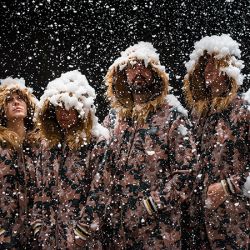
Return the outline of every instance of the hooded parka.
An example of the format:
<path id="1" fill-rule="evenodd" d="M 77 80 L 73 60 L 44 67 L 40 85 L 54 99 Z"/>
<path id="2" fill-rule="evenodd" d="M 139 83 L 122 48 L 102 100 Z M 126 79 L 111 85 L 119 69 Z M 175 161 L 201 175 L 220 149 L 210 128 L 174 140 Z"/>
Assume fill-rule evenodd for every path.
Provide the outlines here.
<path id="1" fill-rule="evenodd" d="M 29 89 L 20 84 L 21 79 L 16 79 L 9 78 L 2 80 L 2 84 L 0 87 L 0 166 L 0 191 L 1 195 L 0 200 L 0 249 L 28 249 L 30 244 L 30 214 L 33 202 L 34 182 L 34 162 L 36 157 L 37 156 L 29 153 L 35 148 L 35 144 L 31 142 L 31 138 L 34 136 L 32 132 L 34 128 L 33 117 L 35 109 L 35 98 L 31 93 Z M 7 123 L 5 114 L 7 99 L 14 93 L 20 95 L 25 101 L 27 105 L 27 116 L 24 120 L 27 134 L 25 140 L 22 142 L 17 133 L 7 128 Z"/>
<path id="2" fill-rule="evenodd" d="M 244 185 L 249 174 L 250 163 L 249 142 L 250 135 L 249 130 L 250 112 L 250 108 L 249 104 L 241 95 L 237 95 L 238 85 L 242 83 L 241 79 L 240 70 L 242 67 L 242 62 L 235 58 L 239 56 L 238 49 L 238 44 L 226 35 L 220 36 L 206 37 L 196 44 L 196 49 L 200 49 L 196 60 L 191 60 L 193 65 L 188 71 L 188 73 L 185 77 L 184 88 L 187 102 L 192 111 L 192 115 L 194 127 L 194 132 L 198 146 L 200 169 L 193 195 L 191 201 L 190 224 L 193 228 L 190 232 L 189 240 L 192 239 L 191 248 L 197 247 L 201 247 L 209 249 L 249 249 L 250 240 L 249 221 L 250 223 L 249 210 L 249 197 L 244 196 Z M 217 66 L 228 78 L 229 87 L 227 93 L 220 97 L 215 97 L 207 98 L 209 92 L 205 90 L 204 73 L 205 61 L 208 56 L 212 56 Z M 222 180 L 226 185 L 226 192 L 229 193 L 225 201 L 216 208 L 212 207 L 207 195 L 208 187 L 215 183 L 221 183 Z M 207 50 L 205 44 L 209 45 Z M 193 57 L 196 55 L 194 51 Z"/>
<path id="3" fill-rule="evenodd" d="M 98 246 L 99 240 L 103 249 L 181 249 L 181 229 L 180 225 L 181 211 L 180 206 L 187 198 L 192 185 L 192 170 L 195 164 L 195 146 L 190 133 L 189 122 L 183 113 L 179 112 L 181 105 L 172 97 L 167 98 L 168 76 L 160 64 L 154 48 L 148 43 L 141 42 L 127 49 L 122 55 L 110 68 L 106 76 L 106 83 L 108 87 L 108 94 L 113 108 L 105 121 L 106 127 L 110 128 L 111 139 L 106 151 L 104 159 L 92 184 L 91 193 L 78 226 L 82 233 L 81 237 L 85 240 L 90 249 Z M 125 107 L 116 96 L 113 91 L 113 80 L 120 70 L 126 69 L 126 63 L 134 60 L 141 60 L 154 71 L 160 82 L 160 92 L 156 98 L 140 105 L 136 105 L 131 109 Z M 123 65 L 123 69 L 118 66 Z"/>
<path id="4" fill-rule="evenodd" d="M 84 113 L 84 100 L 95 101 L 91 93 L 87 89 L 88 87 L 92 89 L 88 84 L 86 78 L 77 71 L 73 71 L 64 74 L 59 78 L 50 83 L 41 99 L 41 109 L 38 116 L 42 136 L 40 166 L 37 170 L 36 175 L 36 180 L 37 192 L 33 212 L 33 220 L 32 224 L 36 246 L 33 248 L 42 249 L 76 249 L 74 237 L 74 231 L 76 222 L 80 217 L 80 212 L 84 205 L 89 191 L 90 185 L 95 168 L 91 161 L 91 154 L 95 154 L 93 149 L 99 137 L 93 135 L 93 129 L 96 125 L 96 118 L 94 115 L 94 107 L 92 106 L 81 116 L 80 110 Z M 65 136 L 56 119 L 55 110 L 57 106 L 65 106 L 70 105 L 69 98 L 75 98 L 78 93 L 80 96 L 78 100 L 71 108 L 76 108 L 78 115 L 78 119 L 77 124 L 72 127 Z M 83 90 L 84 96 L 82 94 Z"/>

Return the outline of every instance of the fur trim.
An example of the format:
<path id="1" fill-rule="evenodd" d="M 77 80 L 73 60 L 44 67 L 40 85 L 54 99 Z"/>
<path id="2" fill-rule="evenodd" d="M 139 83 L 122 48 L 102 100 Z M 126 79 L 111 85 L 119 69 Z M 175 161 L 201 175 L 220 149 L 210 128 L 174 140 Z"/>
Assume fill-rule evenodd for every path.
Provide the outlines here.
<path id="1" fill-rule="evenodd" d="M 12 86 L 5 85 L 1 85 L 0 88 L 0 139 L 1 143 L 6 145 L 11 148 L 16 148 L 14 149 L 20 148 L 20 147 L 22 143 L 18 135 L 14 132 L 6 128 L 6 123 L 7 123 L 6 119 L 5 114 L 6 101 L 7 97 L 15 93 L 19 94 L 24 97 L 24 99 L 27 105 L 27 116 L 24 120 L 25 126 L 27 130 L 27 134 L 34 130 L 35 126 L 34 120 L 33 119 L 36 107 L 36 99 L 34 95 L 30 92 L 28 88 L 22 87 L 18 85 L 10 85 Z"/>
<path id="2" fill-rule="evenodd" d="M 3 148 L 8 148 L 12 149 L 17 150 L 21 148 L 22 142 L 19 136 L 15 132 L 8 129 L 6 127 L 0 126 L 0 146 Z"/>
<path id="3" fill-rule="evenodd" d="M 238 83 L 237 85 L 236 79 L 229 77 L 231 88 L 230 92 L 228 93 L 226 97 L 215 97 L 211 100 L 207 98 L 207 92 L 202 87 L 203 82 L 199 81 L 196 83 L 191 79 L 194 79 L 194 73 L 197 69 L 197 71 L 201 71 L 200 67 L 201 64 L 199 59 L 198 64 L 194 67 L 192 71 L 185 76 L 184 81 L 184 85 L 183 87 L 185 95 L 186 102 L 189 108 L 195 110 L 198 116 L 202 116 L 202 115 L 210 110 L 212 110 L 216 112 L 220 112 L 228 107 L 228 106 L 237 95 L 238 87 Z M 219 60 L 216 60 L 218 67 L 223 68 L 227 67 L 228 65 L 229 56 L 226 57 Z M 199 100 L 195 100 L 195 95 L 199 95 Z M 191 90 L 191 84 L 197 91 Z"/>

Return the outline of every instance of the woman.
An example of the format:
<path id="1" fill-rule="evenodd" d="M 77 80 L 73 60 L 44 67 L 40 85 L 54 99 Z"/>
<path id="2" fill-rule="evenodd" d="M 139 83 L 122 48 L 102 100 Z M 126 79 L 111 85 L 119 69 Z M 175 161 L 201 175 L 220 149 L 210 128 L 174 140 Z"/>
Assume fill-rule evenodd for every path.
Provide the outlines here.
<path id="1" fill-rule="evenodd" d="M 0 176 L 0 190 L 1 194 L 0 199 L 0 249 L 15 249 L 21 246 L 25 248 L 28 243 L 27 240 L 27 234 L 28 230 L 27 226 L 28 220 L 27 213 L 30 205 L 32 205 L 28 202 L 32 200 L 30 183 L 31 183 L 29 168 L 30 170 L 33 162 L 25 150 L 27 144 L 31 137 L 31 132 L 34 128 L 33 117 L 35 106 L 35 98 L 31 93 L 29 89 L 25 87 L 23 79 L 16 79 L 8 78 L 1 81 L 0 90 Z"/>
<path id="2" fill-rule="evenodd" d="M 108 132 L 98 122 L 95 112 L 94 102 L 95 96 L 95 91 L 88 83 L 87 78 L 78 71 L 72 71 L 61 75 L 61 77 L 49 83 L 41 99 L 40 103 L 41 109 L 38 115 L 38 119 L 41 129 L 41 133 L 44 139 L 42 149 L 43 154 L 40 165 L 41 167 L 37 172 L 37 183 L 38 191 L 35 200 L 33 224 L 34 235 L 38 245 L 44 249 L 76 249 L 75 245 L 74 236 L 75 221 L 79 219 L 81 210 L 88 195 L 89 187 L 93 174 L 95 170 L 90 161 L 91 156 L 91 152 L 97 140 L 102 139 L 102 135 L 107 136 Z"/>

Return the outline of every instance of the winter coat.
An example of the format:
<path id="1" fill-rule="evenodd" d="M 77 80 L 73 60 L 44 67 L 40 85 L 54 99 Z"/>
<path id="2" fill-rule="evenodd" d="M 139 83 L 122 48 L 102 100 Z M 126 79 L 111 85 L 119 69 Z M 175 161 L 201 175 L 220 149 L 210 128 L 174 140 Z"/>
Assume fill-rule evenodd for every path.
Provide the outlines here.
<path id="1" fill-rule="evenodd" d="M 0 223 L 1 227 L 0 236 L 0 249 L 15 249 L 20 243 L 20 233 L 23 229 L 24 223 L 24 219 L 26 203 L 26 198 L 25 191 L 21 184 L 22 184 L 23 180 L 23 164 L 19 161 L 18 156 L 18 152 L 10 148 L 0 147 L 0 162 L 1 166 L 0 173 L 1 182 L 0 186 L 1 192 L 0 217 L 1 221 Z"/>
<path id="2" fill-rule="evenodd" d="M 0 149 L 1 153 L 1 157 L 0 161 L 1 167 L 1 203 L 0 207 L 1 231 L 1 249 L 29 249 L 30 241 L 30 227 L 29 220 L 33 201 L 34 187 L 34 168 L 35 154 L 32 153 L 33 148 L 30 144 L 24 143 L 20 148 L 14 148 L 6 142 L 1 141 L 1 145 Z M 9 129 L 4 128 L 6 133 Z"/>
<path id="3" fill-rule="evenodd" d="M 40 151 L 40 167 L 37 168 L 36 173 L 36 185 L 37 189 L 34 201 L 34 207 L 32 217 L 32 224 L 34 236 L 34 241 L 37 244 L 32 247 L 35 249 L 75 249 L 74 244 L 74 235 L 73 231 L 75 226 L 75 222 L 80 219 L 80 211 L 83 207 L 89 190 L 93 172 L 93 167 L 90 163 L 90 159 L 91 151 L 93 147 L 93 143 L 83 145 L 80 149 L 70 149 L 65 143 L 59 144 L 51 148 L 46 147 L 48 146 L 43 141 L 43 145 Z"/>
<path id="4" fill-rule="evenodd" d="M 250 230 L 249 232 L 250 220 L 249 199 L 243 195 L 243 187 L 249 172 L 250 165 L 249 150 L 250 128 L 249 123 L 250 119 L 249 104 L 243 101 L 240 97 L 236 97 L 231 103 L 228 108 L 221 112 L 211 112 L 207 117 L 198 119 L 196 126 L 196 134 L 199 139 L 201 156 L 200 161 L 202 168 L 200 173 L 202 182 L 198 185 L 203 188 L 201 193 L 202 201 L 201 206 L 205 210 L 201 211 L 204 217 L 205 228 L 211 249 L 249 249 L 250 239 Z M 207 189 L 212 183 L 217 183 L 226 178 L 230 178 L 235 193 L 230 195 L 218 208 L 214 209 L 210 208 L 207 198 Z"/>
<path id="5" fill-rule="evenodd" d="M 249 104 L 239 96 L 237 96 L 238 82 L 236 75 L 228 76 L 229 92 L 220 97 L 212 97 L 208 98 L 208 94 L 202 86 L 204 85 L 204 75 L 200 74 L 204 71 L 204 64 L 197 63 L 192 70 L 186 75 L 184 83 L 184 88 L 186 95 L 186 100 L 192 111 L 192 119 L 194 126 L 194 133 L 197 144 L 198 160 L 200 169 L 192 195 L 190 206 L 188 223 L 190 226 L 190 234 L 188 238 L 191 250 L 196 247 L 202 249 L 249 249 L 250 239 L 249 237 L 250 233 L 249 198 L 243 195 L 243 188 L 250 169 L 249 148 L 250 128 L 249 123 L 250 119 Z M 226 181 L 226 188 L 229 194 L 224 202 L 215 209 L 212 208 L 207 193 L 209 186 L 216 183 L 221 183 L 221 181 Z M 225 67 L 239 67 L 233 63 L 232 55 L 224 58 L 216 59 L 216 63 Z M 202 57 L 197 62 L 202 62 Z M 194 77 L 196 73 L 199 77 Z"/>
<path id="6" fill-rule="evenodd" d="M 195 163 L 195 149 L 186 118 L 166 103 L 153 112 L 150 113 L 144 124 L 140 125 L 131 119 L 121 119 L 113 117 L 116 123 L 109 121 L 110 117 L 106 119 L 109 126 L 115 125 L 111 133 L 112 138 L 104 157 L 103 162 L 92 184 L 91 193 L 84 212 L 79 224 L 79 228 L 85 236 L 92 233 L 91 237 L 87 238 L 87 243 L 91 249 L 101 240 L 103 249 L 181 249 L 181 230 L 180 225 L 181 211 L 180 206 L 186 199 L 192 187 L 192 176 L 191 171 Z M 160 198 L 158 206 L 151 199 L 154 193 L 158 193 Z M 86 224 L 90 225 L 88 231 L 83 229 Z"/>

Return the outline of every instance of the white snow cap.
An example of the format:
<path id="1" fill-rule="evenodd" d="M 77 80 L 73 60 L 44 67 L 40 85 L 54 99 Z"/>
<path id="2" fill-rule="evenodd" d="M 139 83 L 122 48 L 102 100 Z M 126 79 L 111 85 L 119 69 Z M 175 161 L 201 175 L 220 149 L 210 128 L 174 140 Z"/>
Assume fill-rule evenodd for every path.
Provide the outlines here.
<path id="1" fill-rule="evenodd" d="M 243 192 L 246 197 L 250 198 L 250 174 L 247 178 L 243 188 Z"/>
<path id="2" fill-rule="evenodd" d="M 179 112 L 183 114 L 184 116 L 188 116 L 188 112 L 182 105 L 177 98 L 177 97 L 172 94 L 168 94 L 166 98 L 166 99 L 170 106 L 171 104 L 173 110 L 174 109 L 176 108 L 178 111 Z"/>
<path id="3" fill-rule="evenodd" d="M 160 70 L 165 71 L 165 67 L 160 65 L 159 56 L 159 55 L 156 51 L 156 50 L 150 42 L 145 42 L 141 41 L 136 44 L 127 48 L 126 50 L 121 52 L 121 57 L 117 58 L 114 62 L 109 68 L 110 69 L 114 67 L 117 69 L 118 65 L 119 66 L 119 70 L 122 70 L 128 63 L 132 64 L 136 62 L 136 60 L 140 60 L 144 61 L 145 66 L 147 67 L 150 62 L 154 67 L 156 67 L 160 69 Z"/>
<path id="4" fill-rule="evenodd" d="M 98 119 L 95 115 L 96 109 L 94 103 L 96 97 L 95 90 L 89 84 L 87 78 L 83 75 L 77 70 L 73 70 L 66 73 L 61 74 L 61 77 L 49 82 L 46 89 L 40 99 L 39 107 L 40 105 L 41 109 L 47 99 L 49 102 L 55 106 L 60 106 L 64 105 L 67 110 L 73 108 L 77 111 L 81 118 L 87 118 L 89 111 L 91 114 L 93 124 L 92 134 L 98 137 L 102 136 L 108 140 L 109 134 L 108 130 L 98 123 Z"/>
<path id="5" fill-rule="evenodd" d="M 188 73 L 192 72 L 197 64 L 200 57 L 203 56 L 205 50 L 210 55 L 214 54 L 216 59 L 221 59 L 227 56 L 230 56 L 229 66 L 225 68 L 221 69 L 221 71 L 226 72 L 227 75 L 235 79 L 238 85 L 242 85 L 244 76 L 240 72 L 241 69 L 244 68 L 243 61 L 236 59 L 241 57 L 241 52 L 239 48 L 240 44 L 234 40 L 227 34 L 223 34 L 220 36 L 215 35 L 211 36 L 207 36 L 203 38 L 199 41 L 195 43 L 194 48 L 195 48 L 191 55 L 190 54 L 190 59 L 185 65 Z"/>
<path id="6" fill-rule="evenodd" d="M 33 89 L 29 87 L 27 87 L 25 86 L 25 82 L 24 78 L 16 78 L 8 77 L 4 79 L 0 79 L 1 86 L 8 86 L 6 87 L 10 89 L 13 88 L 27 89 L 32 93 L 33 91 Z"/>
<path id="7" fill-rule="evenodd" d="M 245 99 L 250 105 L 250 87 L 247 92 L 243 93 L 243 99 Z M 250 107 L 249 108 L 250 110 Z"/>

